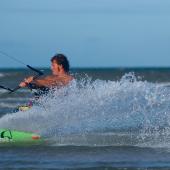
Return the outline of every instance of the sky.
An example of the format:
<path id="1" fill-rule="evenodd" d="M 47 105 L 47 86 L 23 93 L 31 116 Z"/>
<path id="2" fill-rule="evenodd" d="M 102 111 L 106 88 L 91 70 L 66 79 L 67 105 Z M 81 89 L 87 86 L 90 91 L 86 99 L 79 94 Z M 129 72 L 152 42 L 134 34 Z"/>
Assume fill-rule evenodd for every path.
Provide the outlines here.
<path id="1" fill-rule="evenodd" d="M 15 58 L 33 66 L 42 67 L 50 67 L 50 58 L 57 53 L 64 53 L 68 58 L 72 67 L 160 67 L 170 67 L 170 0 L 0 0 L 0 50 Z M 7 67 L 23 67 L 23 65 L 12 60 L 7 57 L 0 54 L 0 68 Z"/>

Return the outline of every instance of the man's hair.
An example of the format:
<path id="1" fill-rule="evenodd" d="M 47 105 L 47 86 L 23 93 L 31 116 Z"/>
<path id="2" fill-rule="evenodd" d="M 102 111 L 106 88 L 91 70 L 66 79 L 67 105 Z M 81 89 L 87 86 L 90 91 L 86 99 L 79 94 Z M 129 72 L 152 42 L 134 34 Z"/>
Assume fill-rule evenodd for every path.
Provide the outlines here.
<path id="1" fill-rule="evenodd" d="M 69 62 L 66 56 L 62 54 L 57 54 L 51 58 L 51 62 L 56 61 L 57 64 L 62 65 L 65 72 L 69 72 L 70 66 L 69 67 Z"/>

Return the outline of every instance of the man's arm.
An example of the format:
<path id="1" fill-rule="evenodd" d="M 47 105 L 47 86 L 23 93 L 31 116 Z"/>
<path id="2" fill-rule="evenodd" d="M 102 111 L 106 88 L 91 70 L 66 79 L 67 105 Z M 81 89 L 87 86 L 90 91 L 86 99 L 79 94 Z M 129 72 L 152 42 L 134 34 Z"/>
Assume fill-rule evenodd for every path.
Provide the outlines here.
<path id="1" fill-rule="evenodd" d="M 51 76 L 47 76 L 40 79 L 32 80 L 35 78 L 32 76 L 27 78 L 22 82 L 21 82 L 19 86 L 21 87 L 25 87 L 29 85 L 30 84 L 34 86 L 41 87 L 47 87 L 60 86 L 61 84 L 62 83 L 58 80 L 57 76 L 49 75 Z"/>
<path id="2" fill-rule="evenodd" d="M 46 87 L 52 87 L 57 85 L 57 81 L 56 76 L 46 76 L 46 77 L 39 79 L 37 79 L 30 82 L 38 86 L 39 87 L 43 86 Z"/>

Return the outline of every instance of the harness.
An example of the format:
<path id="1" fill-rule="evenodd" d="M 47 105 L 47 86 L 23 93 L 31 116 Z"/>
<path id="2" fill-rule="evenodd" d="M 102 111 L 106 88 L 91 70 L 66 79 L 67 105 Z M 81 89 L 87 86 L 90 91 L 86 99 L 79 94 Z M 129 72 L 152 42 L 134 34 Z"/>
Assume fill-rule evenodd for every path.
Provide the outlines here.
<path id="1" fill-rule="evenodd" d="M 33 83 L 29 83 L 27 86 L 28 88 L 32 90 L 34 89 L 37 91 L 34 91 L 35 98 L 38 99 L 40 96 L 45 95 L 49 92 L 50 89 L 48 87 L 42 86 L 40 87 Z"/>

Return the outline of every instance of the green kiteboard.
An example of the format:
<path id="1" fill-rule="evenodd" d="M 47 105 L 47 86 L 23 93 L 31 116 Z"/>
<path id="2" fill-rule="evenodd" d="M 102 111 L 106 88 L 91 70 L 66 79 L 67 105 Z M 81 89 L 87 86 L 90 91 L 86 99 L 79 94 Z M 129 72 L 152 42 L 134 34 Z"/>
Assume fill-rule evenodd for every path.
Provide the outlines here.
<path id="1" fill-rule="evenodd" d="M 34 133 L 21 131 L 6 129 L 0 129 L 0 144 L 3 143 L 38 143 L 42 141 L 41 137 L 40 136 L 40 135 Z"/>

